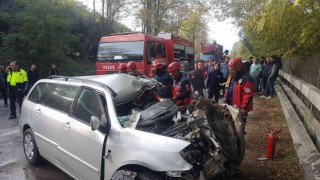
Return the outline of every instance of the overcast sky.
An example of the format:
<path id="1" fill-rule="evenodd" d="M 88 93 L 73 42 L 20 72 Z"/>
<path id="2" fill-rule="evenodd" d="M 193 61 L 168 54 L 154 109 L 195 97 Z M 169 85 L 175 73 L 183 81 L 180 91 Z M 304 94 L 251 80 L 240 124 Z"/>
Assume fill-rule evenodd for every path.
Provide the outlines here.
<path id="1" fill-rule="evenodd" d="M 228 21 L 222 22 L 218 22 L 213 20 L 211 21 L 210 21 L 208 25 L 209 29 L 209 38 L 212 40 L 216 40 L 217 43 L 222 45 L 224 46 L 224 50 L 229 49 L 227 50 L 231 51 L 234 43 L 239 40 L 238 33 L 238 29 Z M 141 27 L 135 27 L 134 22 L 135 18 L 131 16 L 126 18 L 120 21 L 134 31 L 141 31 Z M 92 8 L 93 7 L 92 2 L 94 1 L 90 0 L 77 0 L 82 2 L 90 8 L 91 7 Z M 101 2 L 100 0 L 96 0 L 96 7 L 99 7 L 98 3 L 102 3 Z"/>

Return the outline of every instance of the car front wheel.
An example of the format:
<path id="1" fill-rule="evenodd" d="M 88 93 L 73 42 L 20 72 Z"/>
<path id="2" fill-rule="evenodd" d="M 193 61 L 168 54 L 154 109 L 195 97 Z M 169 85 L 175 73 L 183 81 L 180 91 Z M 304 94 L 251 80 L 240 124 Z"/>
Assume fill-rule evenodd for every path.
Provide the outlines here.
<path id="1" fill-rule="evenodd" d="M 27 159 L 30 164 L 34 165 L 38 165 L 41 159 L 41 157 L 39 153 L 37 145 L 35 141 L 34 135 L 31 129 L 28 129 L 24 132 L 23 137 L 23 142 L 24 152 Z"/>

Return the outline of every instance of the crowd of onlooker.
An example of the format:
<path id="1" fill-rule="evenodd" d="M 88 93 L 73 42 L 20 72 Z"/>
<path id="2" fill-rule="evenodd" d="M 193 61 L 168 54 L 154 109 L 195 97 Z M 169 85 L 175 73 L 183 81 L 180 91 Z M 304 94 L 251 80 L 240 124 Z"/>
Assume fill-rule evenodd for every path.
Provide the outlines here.
<path id="1" fill-rule="evenodd" d="M 219 96 L 223 95 L 230 82 L 230 73 L 228 65 L 230 59 L 227 55 L 225 58 L 218 61 L 213 60 L 208 62 L 201 61 L 197 62 L 196 66 L 196 70 L 191 73 L 191 82 L 194 92 L 194 96 L 200 96 L 205 97 L 204 92 L 207 90 L 208 94 L 207 98 L 212 99 L 214 95 L 214 99 L 218 102 Z M 253 79 L 254 87 L 254 93 L 260 93 L 262 94 L 261 98 L 269 99 L 273 96 L 274 92 L 274 84 L 278 74 L 279 70 L 282 66 L 281 58 L 277 56 L 273 55 L 274 56 L 262 57 L 256 57 L 250 56 L 248 60 L 243 60 L 243 67 L 244 71 L 248 72 Z"/>

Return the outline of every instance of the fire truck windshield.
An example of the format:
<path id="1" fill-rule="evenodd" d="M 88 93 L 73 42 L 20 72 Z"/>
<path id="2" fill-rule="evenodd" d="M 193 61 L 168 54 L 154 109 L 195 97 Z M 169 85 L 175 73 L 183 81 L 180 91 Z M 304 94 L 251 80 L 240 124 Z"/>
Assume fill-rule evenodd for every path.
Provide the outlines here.
<path id="1" fill-rule="evenodd" d="M 217 57 L 213 54 L 203 53 L 199 53 L 199 56 L 200 60 L 206 61 L 215 60 L 216 58 Z"/>
<path id="2" fill-rule="evenodd" d="M 143 60 L 144 45 L 144 41 L 134 41 L 130 42 L 120 42 L 104 43 L 100 43 L 99 45 L 97 59 L 99 61 L 122 61 L 129 60 L 127 61 L 134 60 Z"/>

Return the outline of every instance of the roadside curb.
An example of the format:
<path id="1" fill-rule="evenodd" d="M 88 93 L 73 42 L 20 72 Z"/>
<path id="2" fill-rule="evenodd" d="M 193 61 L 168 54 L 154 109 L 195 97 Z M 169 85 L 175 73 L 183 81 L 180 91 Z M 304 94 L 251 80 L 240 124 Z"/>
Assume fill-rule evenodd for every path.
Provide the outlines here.
<path id="1" fill-rule="evenodd" d="M 312 180 L 320 180 L 320 155 L 318 151 L 312 141 L 297 113 L 291 103 L 286 94 L 280 85 L 276 83 L 276 91 L 280 100 L 281 105 L 288 125 L 293 142 L 300 164 L 302 168 L 305 179 Z"/>

